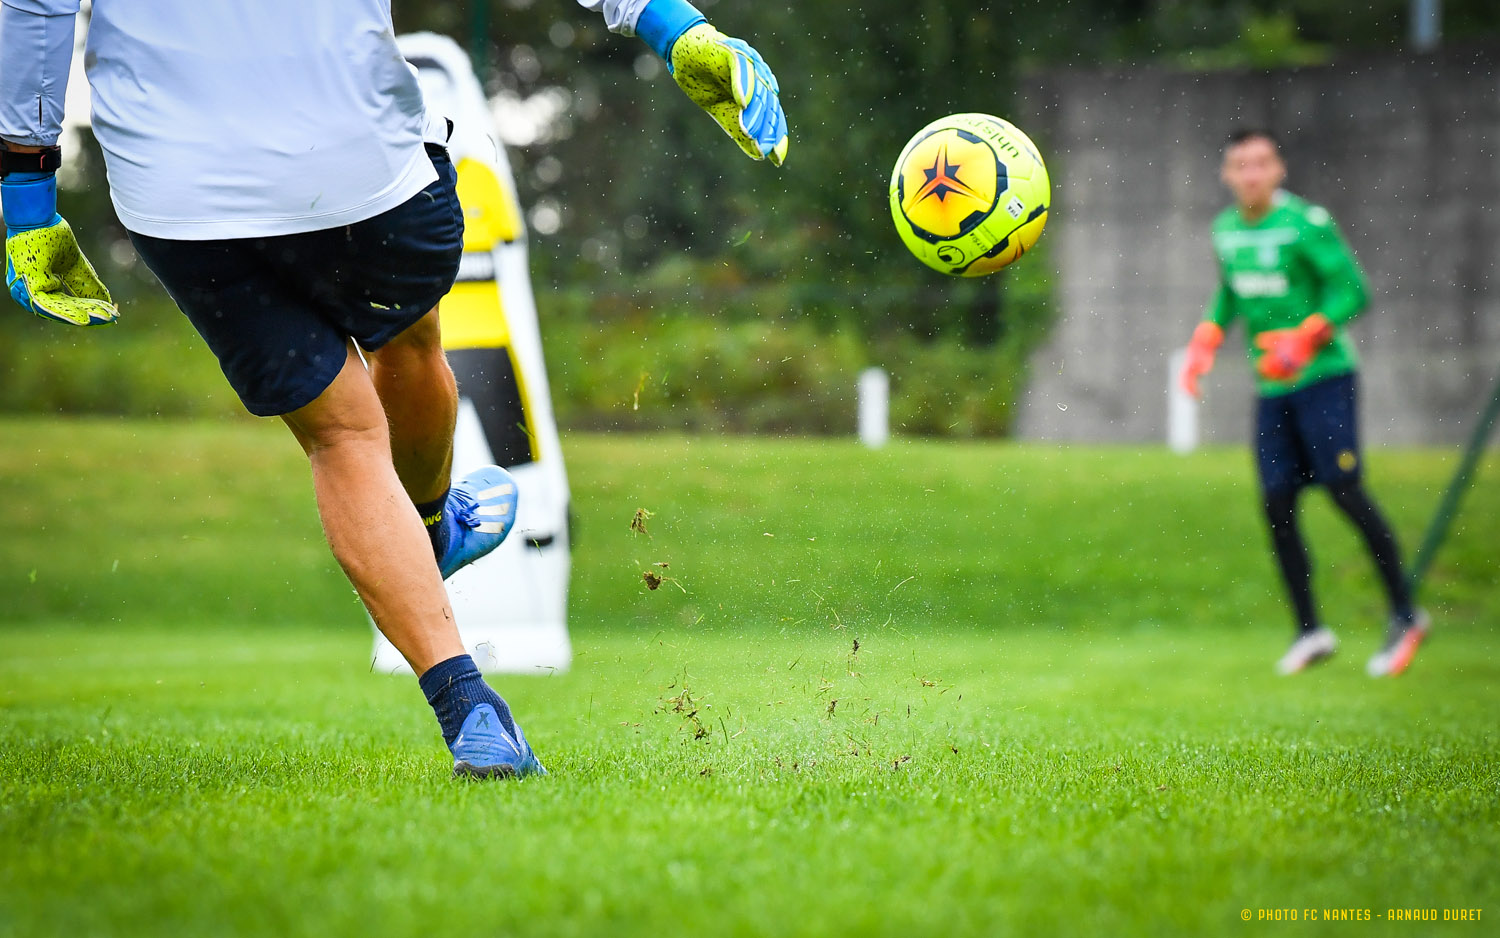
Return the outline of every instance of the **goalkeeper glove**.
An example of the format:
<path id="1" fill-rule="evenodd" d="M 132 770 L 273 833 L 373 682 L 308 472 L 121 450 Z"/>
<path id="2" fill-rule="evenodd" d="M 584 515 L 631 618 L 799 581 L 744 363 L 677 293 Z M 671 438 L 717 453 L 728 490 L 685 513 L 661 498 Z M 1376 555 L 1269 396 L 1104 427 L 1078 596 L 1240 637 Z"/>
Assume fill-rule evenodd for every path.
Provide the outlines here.
<path id="1" fill-rule="evenodd" d="M 56 211 L 56 149 L 36 153 L 5 151 L 0 160 L 0 207 L 6 227 L 6 285 L 12 297 L 27 310 L 53 321 L 82 326 L 110 324 L 118 320 L 118 310 L 89 261 L 84 257 L 67 222 Z"/>
<path id="2" fill-rule="evenodd" d="M 1187 350 L 1183 367 L 1179 379 L 1180 385 L 1187 393 L 1196 398 L 1201 397 L 1200 378 L 1209 373 L 1213 368 L 1217 350 L 1225 339 L 1223 329 L 1215 323 L 1208 321 L 1202 321 L 1196 327 Z"/>
<path id="3" fill-rule="evenodd" d="M 754 160 L 768 159 L 775 166 L 782 165 L 788 149 L 787 123 L 779 99 L 779 84 L 760 54 L 745 42 L 727 37 L 706 22 L 702 14 L 685 0 L 651 0 L 637 21 L 636 33 L 664 59 L 672 76 L 688 97 L 711 115 L 732 139 Z"/>
<path id="4" fill-rule="evenodd" d="M 1299 375 L 1317 353 L 1334 338 L 1334 326 L 1322 313 L 1314 313 L 1296 327 L 1266 331 L 1256 336 L 1255 345 L 1263 351 L 1256 365 L 1259 374 L 1264 378 L 1277 381 L 1292 381 Z"/>

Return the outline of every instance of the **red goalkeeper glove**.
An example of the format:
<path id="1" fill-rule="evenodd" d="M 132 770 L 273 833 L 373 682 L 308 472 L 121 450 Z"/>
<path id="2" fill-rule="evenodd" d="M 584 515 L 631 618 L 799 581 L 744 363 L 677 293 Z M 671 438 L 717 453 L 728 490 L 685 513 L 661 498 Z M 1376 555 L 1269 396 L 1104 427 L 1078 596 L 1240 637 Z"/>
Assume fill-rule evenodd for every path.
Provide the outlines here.
<path id="1" fill-rule="evenodd" d="M 1179 377 L 1180 385 L 1187 393 L 1196 398 L 1201 397 L 1199 382 L 1200 378 L 1209 373 L 1213 367 L 1217 351 L 1224 339 L 1223 329 L 1213 322 L 1205 321 L 1199 323 L 1193 334 L 1187 350 L 1184 365 Z"/>
<path id="2" fill-rule="evenodd" d="M 1258 373 L 1264 378 L 1277 381 L 1291 381 L 1297 377 L 1317 353 L 1334 338 L 1334 326 L 1322 313 L 1314 313 L 1296 327 L 1266 331 L 1255 337 L 1255 345 L 1263 351 L 1256 365 Z"/>

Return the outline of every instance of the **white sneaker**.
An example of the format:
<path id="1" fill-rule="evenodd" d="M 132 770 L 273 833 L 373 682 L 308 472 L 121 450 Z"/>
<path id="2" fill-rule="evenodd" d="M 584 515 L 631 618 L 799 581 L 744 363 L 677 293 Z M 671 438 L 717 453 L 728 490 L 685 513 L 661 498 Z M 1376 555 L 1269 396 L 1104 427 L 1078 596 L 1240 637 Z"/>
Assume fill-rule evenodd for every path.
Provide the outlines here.
<path id="1" fill-rule="evenodd" d="M 1279 674 L 1288 675 L 1296 673 L 1331 656 L 1336 650 L 1337 641 L 1333 633 L 1327 627 L 1319 627 L 1298 637 L 1277 664 L 1276 669 Z"/>

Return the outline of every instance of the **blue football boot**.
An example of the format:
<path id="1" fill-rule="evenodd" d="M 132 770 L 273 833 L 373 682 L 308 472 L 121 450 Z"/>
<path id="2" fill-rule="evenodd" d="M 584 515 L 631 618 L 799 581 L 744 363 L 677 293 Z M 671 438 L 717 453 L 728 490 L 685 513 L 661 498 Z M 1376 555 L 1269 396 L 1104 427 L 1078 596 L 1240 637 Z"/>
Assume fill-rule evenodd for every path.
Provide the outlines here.
<path id="1" fill-rule="evenodd" d="M 489 704 L 479 704 L 469 714 L 451 748 L 455 761 L 453 772 L 455 778 L 505 778 L 548 774 L 526 741 L 519 726 L 515 724 L 515 736 L 511 736 L 503 726 L 494 707 Z"/>
<path id="2" fill-rule="evenodd" d="M 518 496 L 516 482 L 506 470 L 497 466 L 488 466 L 471 473 L 451 486 L 445 505 L 443 523 L 450 529 L 446 552 L 438 561 L 442 576 L 446 579 L 463 567 L 491 552 L 503 542 L 515 523 Z"/>

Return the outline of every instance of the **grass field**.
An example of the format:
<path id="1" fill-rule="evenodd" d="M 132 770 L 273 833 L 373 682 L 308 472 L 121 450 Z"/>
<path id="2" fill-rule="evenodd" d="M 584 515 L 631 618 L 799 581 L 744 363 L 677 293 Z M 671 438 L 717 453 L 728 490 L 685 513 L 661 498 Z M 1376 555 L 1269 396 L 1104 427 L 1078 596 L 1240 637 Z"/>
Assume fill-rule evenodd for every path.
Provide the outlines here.
<path id="1" fill-rule="evenodd" d="M 0 456 L 0 935 L 602 935 L 1493 934 L 1500 917 L 1500 640 L 1500 466 L 1490 459 L 1424 596 L 1439 630 L 1406 677 L 1375 683 L 1361 669 L 1384 624 L 1373 576 L 1352 535 L 1319 499 L 1306 510 L 1326 616 L 1345 642 L 1332 664 L 1293 680 L 1271 675 L 1290 630 L 1259 526 L 1247 454 L 1223 449 L 1180 459 L 1158 451 L 902 442 L 876 454 L 841 441 L 568 437 L 578 522 L 572 614 L 577 660 L 571 673 L 499 681 L 553 775 L 512 785 L 454 784 L 431 717 L 412 680 L 368 674 L 368 626 L 321 542 L 300 452 L 272 424 L 2 420 Z M 1453 452 L 1373 452 L 1373 485 L 1411 547 L 1457 459 Z M 1258 921 L 1260 910 L 1369 910 L 1371 921 L 1336 925 Z M 684 589 L 645 590 L 640 571 L 665 560 Z M 1388 909 L 1438 909 L 1438 923 L 1391 923 Z M 1484 909 L 1481 923 L 1443 923 L 1445 909 Z M 628 530 L 639 507 L 654 511 L 649 538 Z"/>

